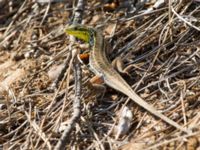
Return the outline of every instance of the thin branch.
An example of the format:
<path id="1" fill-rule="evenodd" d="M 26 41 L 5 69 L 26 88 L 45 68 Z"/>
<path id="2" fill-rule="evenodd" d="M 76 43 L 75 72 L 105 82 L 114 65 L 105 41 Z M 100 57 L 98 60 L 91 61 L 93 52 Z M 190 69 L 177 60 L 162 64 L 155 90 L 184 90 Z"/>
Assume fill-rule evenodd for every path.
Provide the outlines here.
<path id="1" fill-rule="evenodd" d="M 65 129 L 62 135 L 62 136 L 58 142 L 55 148 L 55 150 L 61 150 L 65 149 L 66 144 L 70 141 L 70 136 L 69 136 L 72 130 L 72 129 L 79 118 L 80 116 L 81 110 L 80 112 L 81 106 L 81 98 L 80 100 L 81 92 L 81 78 L 82 78 L 81 74 L 81 70 L 80 63 L 79 64 L 77 60 L 74 61 L 74 66 L 75 82 L 75 98 L 73 104 L 73 115 L 69 121 L 68 125 Z"/>
<path id="2" fill-rule="evenodd" d="M 55 148 L 55 150 L 61 150 L 65 149 L 66 144 L 70 141 L 70 136 L 69 136 L 76 122 L 79 120 L 81 111 L 81 97 L 80 99 L 81 93 L 81 82 L 82 74 L 80 64 L 76 58 L 75 58 L 73 67 L 74 66 L 75 84 L 75 97 L 73 103 L 73 114 L 70 120 L 68 125 L 65 129 L 62 135 Z M 73 20 L 73 24 L 81 23 L 84 9 L 85 4 L 84 0 L 79 0 L 77 4 L 77 6 L 75 10 Z M 72 53 L 77 54 L 77 50 L 72 50 Z M 73 38 L 69 38 L 73 41 L 75 39 Z"/>
<path id="3" fill-rule="evenodd" d="M 189 26 L 197 30 L 198 31 L 200 31 L 200 28 L 199 28 L 191 23 L 189 22 L 177 13 L 171 5 L 171 9 L 174 14 L 181 20 Z"/>

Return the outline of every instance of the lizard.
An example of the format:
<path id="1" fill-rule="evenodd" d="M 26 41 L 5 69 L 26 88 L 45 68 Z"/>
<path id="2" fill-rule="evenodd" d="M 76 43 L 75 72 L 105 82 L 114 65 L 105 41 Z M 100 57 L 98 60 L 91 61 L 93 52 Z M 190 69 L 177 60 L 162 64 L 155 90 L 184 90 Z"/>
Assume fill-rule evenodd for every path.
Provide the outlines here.
<path id="1" fill-rule="evenodd" d="M 138 105 L 157 117 L 164 121 L 170 125 L 186 133 L 190 133 L 189 130 L 184 128 L 174 121 L 164 115 L 156 110 L 154 107 L 149 104 L 144 100 L 137 94 L 134 91 L 130 86 L 121 76 L 112 66 L 108 59 L 106 55 L 106 48 L 104 39 L 103 34 L 96 29 L 91 27 L 79 24 L 73 24 L 67 27 L 66 27 L 65 31 L 66 33 L 75 37 L 81 40 L 82 40 L 90 45 L 91 49 L 89 53 L 89 66 L 91 71 L 96 75 L 103 79 L 104 83 L 116 90 L 119 91 L 127 96 L 132 100 Z"/>

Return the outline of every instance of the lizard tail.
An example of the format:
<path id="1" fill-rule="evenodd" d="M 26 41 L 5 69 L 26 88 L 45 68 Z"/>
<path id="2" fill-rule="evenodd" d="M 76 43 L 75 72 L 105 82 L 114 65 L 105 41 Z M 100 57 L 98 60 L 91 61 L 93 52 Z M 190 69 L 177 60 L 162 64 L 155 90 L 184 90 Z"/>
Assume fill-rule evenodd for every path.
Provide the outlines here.
<path id="1" fill-rule="evenodd" d="M 126 93 L 122 92 L 131 98 L 135 103 L 136 103 L 140 106 L 144 108 L 144 109 L 148 111 L 152 114 L 158 117 L 170 125 L 171 125 L 176 128 L 180 130 L 189 134 L 190 133 L 192 132 L 188 130 L 178 124 L 161 113 L 157 111 L 154 107 L 150 105 L 140 97 L 131 89 L 132 90 L 128 90 L 130 91 Z"/>

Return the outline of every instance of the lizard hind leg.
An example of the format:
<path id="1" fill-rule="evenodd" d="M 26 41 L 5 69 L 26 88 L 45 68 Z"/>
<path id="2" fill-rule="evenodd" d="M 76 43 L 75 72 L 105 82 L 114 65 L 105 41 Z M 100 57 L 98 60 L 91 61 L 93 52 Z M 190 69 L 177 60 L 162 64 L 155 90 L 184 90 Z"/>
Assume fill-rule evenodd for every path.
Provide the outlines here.
<path id="1" fill-rule="evenodd" d="M 100 76 L 94 76 L 88 83 L 88 87 L 91 91 L 93 93 L 98 97 L 100 97 L 101 101 L 102 100 L 104 96 L 106 91 L 106 87 L 103 85 L 104 81 L 102 77 Z"/>
<path id="2" fill-rule="evenodd" d="M 112 62 L 112 66 L 115 68 L 113 69 L 116 69 L 121 75 L 126 76 L 130 78 L 131 78 L 131 76 L 127 70 L 125 69 L 124 62 L 123 62 L 121 57 L 119 57 L 115 58 Z"/>

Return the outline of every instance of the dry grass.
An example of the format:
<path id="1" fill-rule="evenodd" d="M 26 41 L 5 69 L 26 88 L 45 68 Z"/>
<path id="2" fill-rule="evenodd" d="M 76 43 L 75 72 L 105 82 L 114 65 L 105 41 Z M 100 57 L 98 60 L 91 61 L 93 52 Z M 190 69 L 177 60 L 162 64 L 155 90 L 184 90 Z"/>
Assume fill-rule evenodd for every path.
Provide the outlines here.
<path id="1" fill-rule="evenodd" d="M 129 76 L 122 73 L 122 75 L 138 94 L 150 104 L 181 125 L 193 129 L 192 135 L 186 135 L 164 123 L 130 101 L 127 101 L 127 97 L 107 87 L 104 99 L 96 98 L 98 90 L 93 93 L 86 86 L 87 81 L 93 76 L 86 67 L 82 65 L 82 79 L 81 116 L 71 132 L 70 141 L 67 145 L 67 149 L 124 149 L 142 149 L 146 147 L 154 149 L 196 149 L 199 145 L 199 135 L 200 116 L 199 112 L 200 80 L 200 34 L 199 30 L 200 6 L 198 1 L 176 0 L 165 3 L 155 10 L 151 10 L 156 1 L 143 4 L 138 2 L 135 8 L 128 0 L 122 1 L 115 0 L 110 3 L 102 3 L 96 1 L 88 1 L 84 11 L 83 23 L 99 28 L 104 34 L 110 46 L 108 55 L 112 61 L 120 55 L 126 68 L 122 71 L 128 72 Z M 12 1 L 0 0 L 0 7 L 0 127 L 0 149 L 53 149 L 63 133 L 58 131 L 67 125 L 73 111 L 73 103 L 75 90 L 73 65 L 69 45 L 69 37 L 65 35 L 63 31 L 65 26 L 70 20 L 73 11 L 72 4 L 67 1 L 52 3 L 41 4 L 28 0 L 20 0 Z M 118 122 L 119 113 L 125 105 L 129 107 L 133 115 L 130 130 L 116 141 L 114 129 Z M 58 77 L 64 67 L 66 72 L 60 80 Z M 51 88 L 53 83 L 55 87 Z"/>

